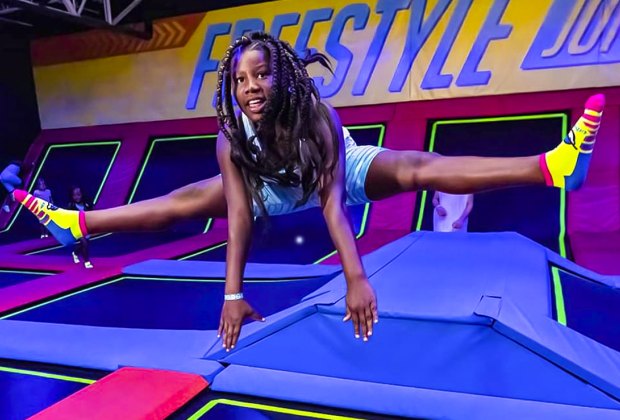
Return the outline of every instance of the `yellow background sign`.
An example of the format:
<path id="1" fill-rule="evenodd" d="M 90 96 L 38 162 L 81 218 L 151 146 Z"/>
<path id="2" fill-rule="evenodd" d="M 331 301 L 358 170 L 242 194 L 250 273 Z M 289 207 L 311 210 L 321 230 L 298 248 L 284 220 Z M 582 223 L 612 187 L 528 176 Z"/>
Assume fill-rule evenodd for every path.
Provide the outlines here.
<path id="1" fill-rule="evenodd" d="M 346 106 L 444 98 L 620 85 L 620 0 L 498 0 L 368 0 L 357 2 L 337 0 L 304 2 L 283 0 L 155 22 L 155 38 L 148 42 L 97 31 L 38 41 L 33 46 L 34 70 L 42 127 L 54 128 L 200 117 L 215 115 L 212 104 L 216 81 L 217 62 L 235 37 L 247 31 L 262 29 L 285 39 L 299 51 L 314 48 L 329 55 L 334 67 L 334 77 L 317 66 L 311 69 L 323 97 L 336 106 Z M 105 47 L 92 52 L 93 45 L 82 41 L 88 37 L 105 37 Z"/>

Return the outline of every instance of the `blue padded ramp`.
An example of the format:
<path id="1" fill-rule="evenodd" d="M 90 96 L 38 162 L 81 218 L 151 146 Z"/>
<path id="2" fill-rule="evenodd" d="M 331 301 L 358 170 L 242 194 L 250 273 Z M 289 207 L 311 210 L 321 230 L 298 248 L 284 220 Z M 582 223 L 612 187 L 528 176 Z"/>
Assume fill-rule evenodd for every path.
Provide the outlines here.
<path id="1" fill-rule="evenodd" d="M 379 303 L 380 317 L 410 317 L 455 320 L 475 323 L 484 321 L 474 316 L 474 310 L 484 294 L 500 296 L 508 293 L 535 313 L 551 315 L 548 266 L 544 249 L 534 242 L 514 233 L 482 234 L 451 234 L 428 232 L 415 232 L 387 245 L 363 258 L 363 262 L 370 280 L 376 290 Z M 304 302 L 319 297 L 315 304 L 330 305 L 322 311 L 344 315 L 344 299 L 346 292 L 346 284 L 343 273 L 305 298 Z M 245 346 L 245 338 L 251 335 L 243 331 L 237 348 Z M 451 264 L 445 264 L 446 255 L 451 255 Z M 268 324 L 264 328 L 272 330 L 272 326 Z M 208 357 L 218 357 L 211 353 Z"/>
<path id="2" fill-rule="evenodd" d="M 379 249 L 369 254 L 362 257 L 362 261 L 367 275 L 370 279 L 377 272 L 397 258 L 401 255 L 416 242 L 423 237 L 424 233 L 417 233 L 405 236 L 391 243 L 387 244 Z M 334 302 L 345 296 L 346 292 L 346 281 L 342 275 L 305 297 L 308 299 L 321 295 L 326 296 L 329 292 L 329 298 Z"/>
<path id="3" fill-rule="evenodd" d="M 189 278 L 225 278 L 226 263 L 222 262 L 198 261 L 181 261 L 153 259 L 128 266 L 123 269 L 124 274 L 144 276 L 176 277 Z M 245 270 L 245 279 L 277 279 L 317 277 L 331 275 L 341 271 L 341 267 L 337 265 L 300 265 L 248 263 Z"/>
<path id="4" fill-rule="evenodd" d="M 373 254 L 379 262 L 368 275 L 378 294 L 380 320 L 369 343 L 354 339 L 351 324 L 341 322 L 344 311 L 344 282 L 341 274 L 296 307 L 274 316 L 275 323 L 251 325 L 232 354 L 212 351 L 208 356 L 230 366 L 215 378 L 214 389 L 297 401 L 326 404 L 369 412 L 369 405 L 377 406 L 376 412 L 427 417 L 433 404 L 439 413 L 454 404 L 466 406 L 482 396 L 496 402 L 497 413 L 506 413 L 512 405 L 533 413 L 554 413 L 555 418 L 568 418 L 586 414 L 588 407 L 604 410 L 618 410 L 615 414 L 620 417 L 619 354 L 597 342 L 559 324 L 551 318 L 552 285 L 548 258 L 544 248 L 516 234 L 454 234 L 416 233 L 391 244 Z M 395 387 L 420 396 L 419 390 L 433 391 L 433 401 L 404 405 L 383 395 L 382 387 Z M 346 387 L 336 387 L 339 381 L 354 382 L 356 386 L 376 389 L 363 398 Z M 249 390 L 247 383 L 256 384 L 261 376 L 261 390 Z M 284 378 L 297 376 L 296 387 Z M 429 411 L 416 410 L 426 403 Z M 613 413 L 602 411 L 603 415 L 612 417 Z"/>
<path id="5" fill-rule="evenodd" d="M 282 399 L 282 395 L 286 395 L 292 400 L 305 403 L 350 409 L 352 399 L 356 400 L 353 405 L 359 410 L 387 415 L 429 419 L 483 419 L 496 420 L 500 418 L 581 420 L 586 419 L 618 419 L 620 415 L 616 410 L 565 405 L 495 397 L 485 395 L 467 394 L 421 388 L 404 387 L 378 383 L 370 383 L 331 377 L 319 377 L 299 373 L 268 370 L 243 366 L 229 366 L 217 376 L 212 386 L 212 390 L 219 391 L 233 389 L 237 392 L 267 398 Z M 313 392 L 306 392 L 306 388 L 311 388 Z M 239 377 L 243 377 L 245 381 L 239 382 Z"/>
<path id="6" fill-rule="evenodd" d="M 223 363 L 256 367 L 278 371 L 288 371 L 324 377 L 334 377 L 370 383 L 381 383 L 407 387 L 424 388 L 455 392 L 574 405 L 620 409 L 620 403 L 531 351 L 498 333 L 488 326 L 444 321 L 384 318 L 380 322 L 371 340 L 367 343 L 354 339 L 350 324 L 343 324 L 341 316 L 323 313 L 316 313 L 264 339 L 223 358 Z M 304 392 L 313 393 L 312 389 L 301 383 Z M 247 382 L 248 378 L 238 377 L 236 384 Z M 358 397 L 351 395 L 350 403 L 354 404 Z M 227 392 L 238 392 L 234 387 Z M 348 408 L 360 409 L 355 405 Z"/>
<path id="7" fill-rule="evenodd" d="M 0 358 L 46 363 L 112 371 L 121 366 L 135 366 L 192 372 L 211 378 L 223 368 L 219 363 L 199 358 L 210 348 L 218 344 L 215 331 L 147 330 L 82 326 L 4 320 L 0 322 L 0 336 L 11 338 L 0 341 Z"/>

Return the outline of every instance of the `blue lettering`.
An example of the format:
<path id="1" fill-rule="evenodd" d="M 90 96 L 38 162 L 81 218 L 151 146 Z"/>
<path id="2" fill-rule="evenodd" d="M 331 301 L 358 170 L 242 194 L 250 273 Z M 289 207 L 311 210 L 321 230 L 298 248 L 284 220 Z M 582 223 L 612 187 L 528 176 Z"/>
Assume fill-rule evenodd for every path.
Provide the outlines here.
<path id="1" fill-rule="evenodd" d="M 206 31 L 205 38 L 198 61 L 196 65 L 190 88 L 186 102 L 186 109 L 191 110 L 195 110 L 202 85 L 205 73 L 210 72 L 217 71 L 219 61 L 211 59 L 211 55 L 216 37 L 229 34 L 232 26 L 230 23 L 219 23 L 221 24 L 210 25 Z"/>
<path id="2" fill-rule="evenodd" d="M 245 19 L 237 21 L 234 31 L 233 36 L 233 41 L 245 34 L 249 32 L 260 31 L 264 31 L 264 22 L 260 19 L 254 18 L 249 19 Z"/>
<path id="3" fill-rule="evenodd" d="M 589 2 L 582 2 L 575 0 L 555 0 L 550 8 L 546 18 L 534 40 L 521 65 L 522 69 L 526 70 L 604 64 L 620 62 L 620 44 L 618 34 L 620 30 L 620 4 L 613 1 Z"/>
<path id="4" fill-rule="evenodd" d="M 408 8 L 410 0 L 379 0 L 376 7 L 376 12 L 381 15 L 381 19 L 377 27 L 375 34 L 363 63 L 360 71 L 351 93 L 356 96 L 360 96 L 364 95 L 381 53 L 386 41 L 389 32 L 393 24 L 396 15 L 398 11 Z"/>
<path id="5" fill-rule="evenodd" d="M 389 88 L 390 92 L 401 92 L 405 82 L 409 74 L 415 58 L 449 5 L 451 0 L 439 0 L 425 22 L 424 19 L 424 13 L 426 9 L 426 0 L 413 0 L 410 7 L 411 11 L 408 34 L 404 51 Z"/>
<path id="6" fill-rule="evenodd" d="M 306 51 L 308 48 L 309 39 L 315 23 L 330 20 L 333 14 L 333 8 L 323 8 L 321 9 L 311 10 L 306 13 L 303 23 L 294 48 L 302 57 L 305 56 Z"/>
<path id="7" fill-rule="evenodd" d="M 270 30 L 270 34 L 276 38 L 280 37 L 282 29 L 287 26 L 293 26 L 298 24 L 300 17 L 300 13 L 288 13 L 290 14 L 277 15 L 274 19 Z"/>
<path id="8" fill-rule="evenodd" d="M 456 85 L 459 86 L 487 85 L 492 75 L 490 71 L 478 71 L 477 69 L 482 58 L 488 46 L 492 40 L 507 38 L 512 31 L 512 25 L 500 24 L 501 19 L 510 0 L 495 0 L 487 17 L 457 79 Z"/>
<path id="9" fill-rule="evenodd" d="M 440 74 L 442 69 L 470 8 L 473 0 L 459 0 L 453 14 L 428 68 L 424 78 L 421 84 L 421 89 L 430 89 L 445 88 L 449 87 L 452 82 L 453 76 L 450 74 Z"/>
<path id="10" fill-rule="evenodd" d="M 352 4 L 343 8 L 336 17 L 326 43 L 326 50 L 337 62 L 332 81 L 326 85 L 323 77 L 316 77 L 315 80 L 321 96 L 326 98 L 335 95 L 341 88 L 345 80 L 353 59 L 353 55 L 351 51 L 340 43 L 340 39 L 347 21 L 353 18 L 353 30 L 360 30 L 366 27 L 370 13 L 370 9 L 368 5 L 364 4 Z"/>

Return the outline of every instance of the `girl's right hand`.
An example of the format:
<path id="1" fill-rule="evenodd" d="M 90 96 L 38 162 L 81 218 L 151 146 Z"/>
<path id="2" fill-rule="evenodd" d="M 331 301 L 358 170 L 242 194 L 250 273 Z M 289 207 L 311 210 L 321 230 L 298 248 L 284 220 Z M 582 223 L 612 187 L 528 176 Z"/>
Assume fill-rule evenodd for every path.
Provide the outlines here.
<path id="1" fill-rule="evenodd" d="M 265 319 L 257 312 L 244 300 L 240 299 L 241 300 L 225 301 L 222 310 L 219 328 L 218 329 L 218 337 L 223 337 L 223 347 L 228 351 L 235 347 L 240 333 L 242 323 L 247 317 L 259 321 L 265 321 Z"/>
<path id="2" fill-rule="evenodd" d="M 446 210 L 440 205 L 435 208 L 435 209 L 439 217 L 445 217 L 447 214 Z"/>

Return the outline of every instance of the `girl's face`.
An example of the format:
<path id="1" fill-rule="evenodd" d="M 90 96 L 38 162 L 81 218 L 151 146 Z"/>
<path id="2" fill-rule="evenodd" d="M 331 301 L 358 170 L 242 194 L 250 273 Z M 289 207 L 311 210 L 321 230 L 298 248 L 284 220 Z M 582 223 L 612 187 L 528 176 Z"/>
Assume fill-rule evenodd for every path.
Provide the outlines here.
<path id="1" fill-rule="evenodd" d="M 232 77 L 233 89 L 236 101 L 242 111 L 252 122 L 257 123 L 260 119 L 272 90 L 272 78 L 270 64 L 268 56 L 260 49 L 245 49 L 233 63 Z"/>
<path id="2" fill-rule="evenodd" d="M 78 203 L 81 202 L 82 198 L 82 193 L 80 188 L 75 188 L 72 193 L 72 197 L 73 201 Z"/>

